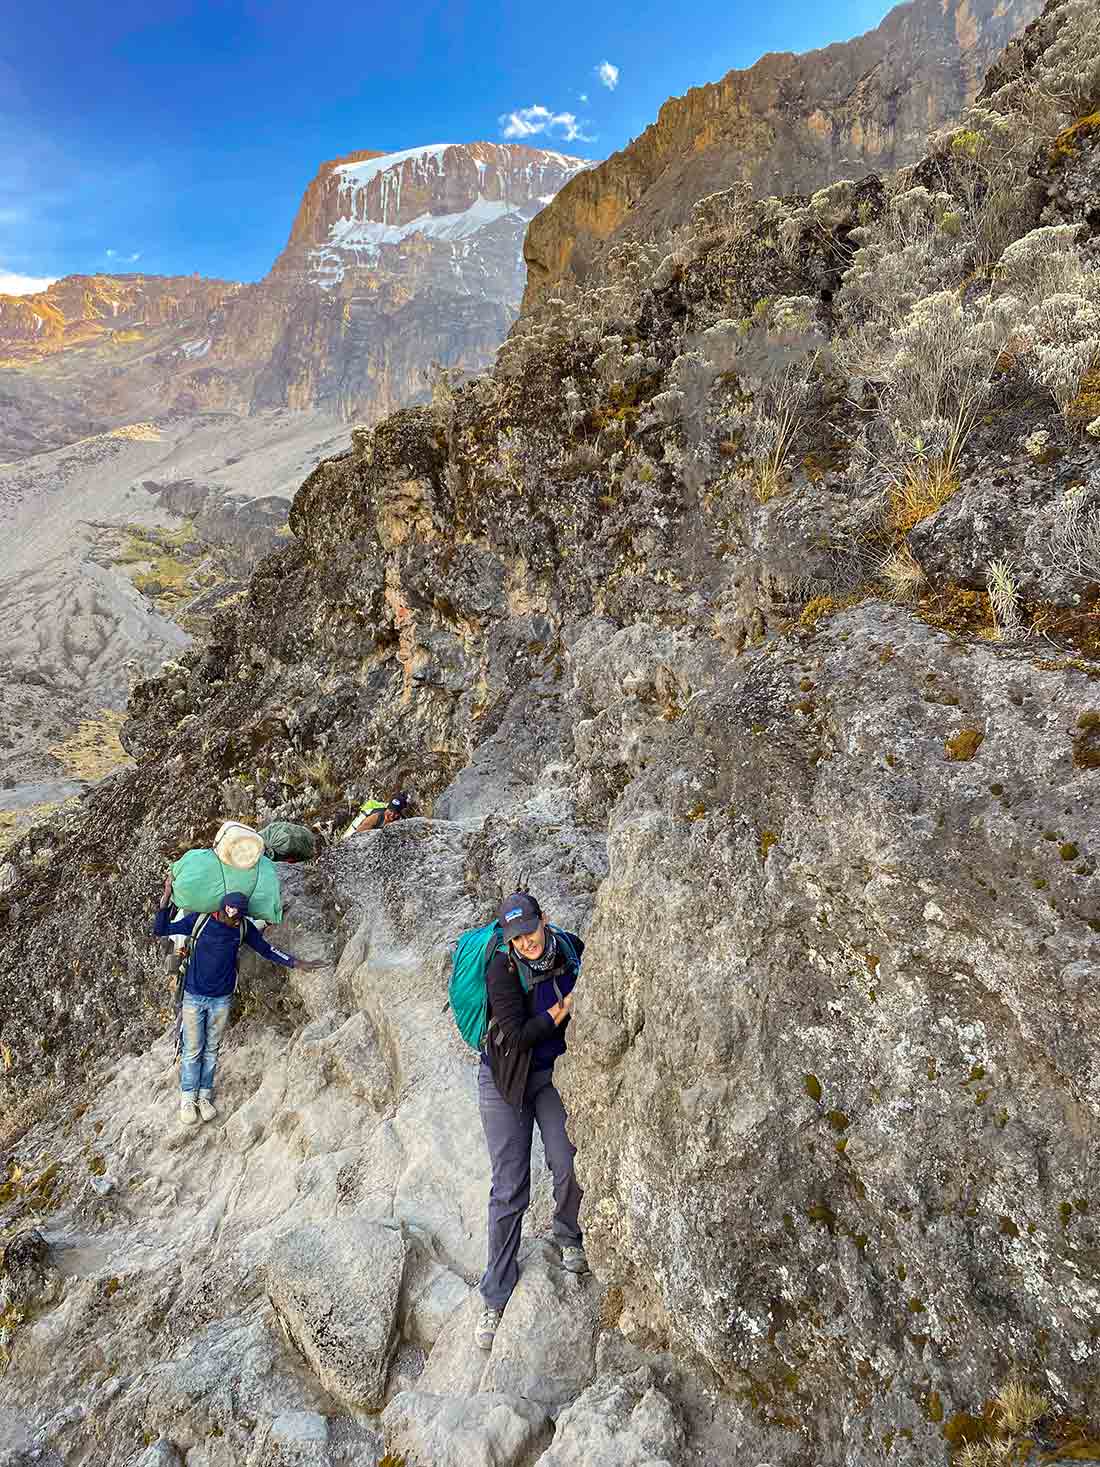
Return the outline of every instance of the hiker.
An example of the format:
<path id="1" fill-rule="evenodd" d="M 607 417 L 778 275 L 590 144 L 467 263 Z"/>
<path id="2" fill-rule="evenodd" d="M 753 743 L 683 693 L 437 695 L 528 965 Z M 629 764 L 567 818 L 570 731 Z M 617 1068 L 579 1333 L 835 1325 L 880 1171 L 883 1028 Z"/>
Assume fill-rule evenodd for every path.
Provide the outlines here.
<path id="1" fill-rule="evenodd" d="M 398 791 L 386 802 L 369 799 L 364 801 L 356 818 L 344 833 L 342 839 L 346 839 L 350 836 L 377 829 L 401 818 L 405 814 L 410 803 L 410 796 L 406 793 Z"/>
<path id="2" fill-rule="evenodd" d="M 321 962 L 296 958 L 269 945 L 247 915 L 248 897 L 242 892 L 227 892 L 218 911 L 211 914 L 186 913 L 176 921 L 169 920 L 168 909 L 172 896 L 172 875 L 168 874 L 154 925 L 154 936 L 192 937 L 183 991 L 180 1116 L 185 1125 L 214 1119 L 219 1114 L 212 1095 L 218 1052 L 236 985 L 240 946 L 245 943 L 262 956 L 284 966 L 310 972 L 325 966 Z"/>
<path id="3" fill-rule="evenodd" d="M 476 1326 L 475 1339 L 480 1349 L 491 1349 L 502 1314 L 519 1276 L 517 1262 L 523 1217 L 530 1200 L 530 1167 L 533 1126 L 537 1121 L 553 1180 L 555 1204 L 553 1231 L 566 1270 L 578 1275 L 589 1271 L 577 1218 L 583 1194 L 574 1172 L 575 1149 L 566 1133 L 566 1112 L 553 1080 L 554 1063 L 566 1050 L 565 1034 L 584 945 L 578 936 L 549 925 L 535 897 L 518 891 L 501 905 L 498 920 L 504 945 L 494 952 L 485 970 L 489 1023 L 479 1070 L 479 1108 L 491 1160 L 492 1178 L 488 1212 L 488 1263 L 480 1288 L 485 1307 Z"/>

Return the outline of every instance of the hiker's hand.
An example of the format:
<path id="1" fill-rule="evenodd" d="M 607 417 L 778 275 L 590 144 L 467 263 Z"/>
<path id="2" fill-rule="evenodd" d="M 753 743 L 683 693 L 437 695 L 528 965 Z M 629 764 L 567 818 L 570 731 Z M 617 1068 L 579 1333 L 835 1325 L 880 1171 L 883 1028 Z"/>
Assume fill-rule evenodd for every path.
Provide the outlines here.
<path id="1" fill-rule="evenodd" d="M 548 1012 L 556 1025 L 560 1025 L 571 1013 L 573 998 L 572 992 L 563 998 L 561 1002 L 551 1007 Z"/>
<path id="2" fill-rule="evenodd" d="M 298 971 L 309 972 L 317 971 L 327 965 L 322 961 L 297 958 L 294 966 Z"/>

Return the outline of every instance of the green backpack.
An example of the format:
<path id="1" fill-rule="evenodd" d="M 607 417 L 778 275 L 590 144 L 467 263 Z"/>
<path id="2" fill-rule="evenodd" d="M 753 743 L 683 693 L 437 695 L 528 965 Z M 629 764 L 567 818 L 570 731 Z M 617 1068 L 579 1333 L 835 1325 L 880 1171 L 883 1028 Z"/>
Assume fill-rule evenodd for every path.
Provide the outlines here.
<path id="1" fill-rule="evenodd" d="M 486 982 L 486 968 L 497 950 L 507 951 L 498 922 L 494 921 L 461 934 L 455 945 L 451 959 L 451 974 L 448 986 L 448 1001 L 460 1033 L 467 1044 L 479 1051 L 483 1046 L 488 1027 L 488 1000 Z"/>
<path id="2" fill-rule="evenodd" d="M 308 861 L 313 859 L 315 854 L 315 843 L 313 833 L 308 827 L 291 822 L 279 820 L 270 823 L 258 832 L 265 842 L 265 853 L 271 859 L 277 861 Z"/>
<path id="3" fill-rule="evenodd" d="M 489 1027 L 486 974 L 489 963 L 497 951 L 508 952 L 508 946 L 501 933 L 499 923 L 495 921 L 463 933 L 456 942 L 451 957 L 451 974 L 448 986 L 448 1002 L 460 1033 L 467 1044 L 480 1051 L 483 1047 Z M 563 959 L 575 969 L 579 969 L 579 962 L 573 945 L 562 931 L 555 927 L 553 931 L 559 943 Z M 516 965 L 524 991 L 530 989 L 524 966 L 521 961 Z M 563 995 L 555 979 L 554 987 L 559 1003 Z"/>

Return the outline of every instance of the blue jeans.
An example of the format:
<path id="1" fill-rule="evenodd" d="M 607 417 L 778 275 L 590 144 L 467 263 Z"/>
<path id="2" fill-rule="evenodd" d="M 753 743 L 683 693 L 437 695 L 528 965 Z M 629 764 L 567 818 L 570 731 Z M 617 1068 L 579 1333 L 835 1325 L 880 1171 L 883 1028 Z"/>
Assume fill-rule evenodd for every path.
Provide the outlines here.
<path id="1" fill-rule="evenodd" d="M 181 1092 L 192 1094 L 198 1090 L 212 1090 L 220 1043 L 229 1015 L 233 995 L 221 997 L 208 997 L 185 992 L 182 1012 L 183 1043 L 181 1067 Z"/>

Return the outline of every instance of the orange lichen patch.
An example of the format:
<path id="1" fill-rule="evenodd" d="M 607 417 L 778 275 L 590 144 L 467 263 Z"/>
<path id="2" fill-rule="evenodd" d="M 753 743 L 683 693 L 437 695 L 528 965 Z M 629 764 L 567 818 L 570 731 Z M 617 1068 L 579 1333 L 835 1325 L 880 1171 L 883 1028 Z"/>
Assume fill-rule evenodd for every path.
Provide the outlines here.
<path id="1" fill-rule="evenodd" d="M 1050 156 L 1052 162 L 1063 163 L 1076 154 L 1081 144 L 1100 132 L 1100 110 L 1079 119 L 1057 136 L 1051 147 Z"/>
<path id="2" fill-rule="evenodd" d="M 1095 363 L 1082 378 L 1077 395 L 1066 406 L 1064 416 L 1068 422 L 1085 425 L 1100 417 L 1100 363 Z"/>
<path id="3" fill-rule="evenodd" d="M 972 727 L 963 729 L 945 741 L 945 759 L 949 761 L 966 762 L 974 757 L 985 736 L 983 731 Z"/>
<path id="4" fill-rule="evenodd" d="M 845 596 L 836 597 L 827 595 L 814 598 L 803 607 L 798 619 L 798 624 L 804 627 L 813 628 L 822 618 L 857 605 L 873 593 L 870 588 L 863 587 Z"/>
<path id="5" fill-rule="evenodd" d="M 928 623 L 949 632 L 981 635 L 988 632 L 994 624 L 990 600 L 987 592 L 970 590 L 949 582 L 945 587 L 921 598 L 918 604 L 919 615 Z"/>
<path id="6" fill-rule="evenodd" d="M 1086 658 L 1100 659 L 1100 608 L 1094 605 L 1075 608 L 1040 606 L 1035 609 L 1032 626 L 1034 632 L 1043 634 L 1048 640 L 1066 647 Z"/>

